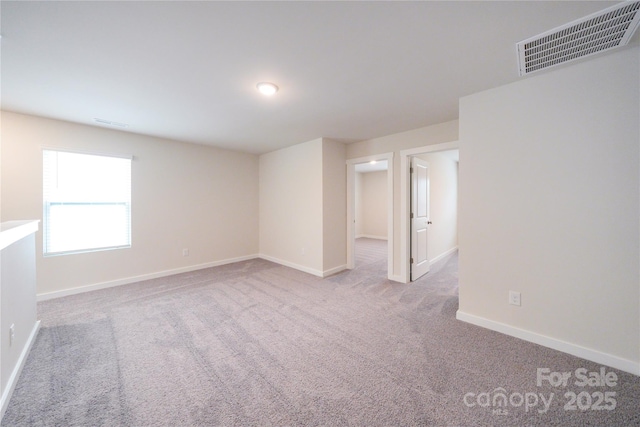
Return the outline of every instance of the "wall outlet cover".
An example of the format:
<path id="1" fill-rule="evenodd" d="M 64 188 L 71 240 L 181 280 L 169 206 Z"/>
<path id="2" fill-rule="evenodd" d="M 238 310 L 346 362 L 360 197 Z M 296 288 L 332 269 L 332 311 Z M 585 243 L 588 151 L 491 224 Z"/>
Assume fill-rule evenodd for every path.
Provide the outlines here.
<path id="1" fill-rule="evenodd" d="M 509 304 L 519 306 L 521 306 L 521 296 L 520 292 L 513 291 L 509 291 Z"/>

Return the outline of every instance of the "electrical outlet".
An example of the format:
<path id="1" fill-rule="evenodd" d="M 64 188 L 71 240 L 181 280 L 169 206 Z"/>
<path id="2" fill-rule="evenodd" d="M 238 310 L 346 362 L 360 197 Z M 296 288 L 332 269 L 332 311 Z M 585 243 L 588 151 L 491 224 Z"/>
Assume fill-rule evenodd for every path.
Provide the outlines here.
<path id="1" fill-rule="evenodd" d="M 10 328 L 9 343 L 10 347 L 12 345 L 15 338 L 15 324 L 11 324 Z"/>
<path id="2" fill-rule="evenodd" d="M 189 255 L 189 250 L 188 248 L 184 248 L 182 252 L 184 257 L 188 257 Z"/>
<path id="3" fill-rule="evenodd" d="M 520 292 L 510 291 L 509 292 L 509 304 L 517 306 L 521 306 L 521 296 Z"/>

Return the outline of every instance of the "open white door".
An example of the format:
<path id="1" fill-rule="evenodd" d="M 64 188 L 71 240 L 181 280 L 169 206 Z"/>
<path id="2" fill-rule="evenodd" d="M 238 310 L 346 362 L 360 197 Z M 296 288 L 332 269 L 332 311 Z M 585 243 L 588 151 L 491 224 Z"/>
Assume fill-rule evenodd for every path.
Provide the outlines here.
<path id="1" fill-rule="evenodd" d="M 429 180 L 427 162 L 416 157 L 411 157 L 411 211 L 410 215 L 411 229 L 411 254 L 410 258 L 411 266 L 411 281 L 416 280 L 428 272 L 430 267 L 427 255 L 427 233 L 429 222 Z"/>

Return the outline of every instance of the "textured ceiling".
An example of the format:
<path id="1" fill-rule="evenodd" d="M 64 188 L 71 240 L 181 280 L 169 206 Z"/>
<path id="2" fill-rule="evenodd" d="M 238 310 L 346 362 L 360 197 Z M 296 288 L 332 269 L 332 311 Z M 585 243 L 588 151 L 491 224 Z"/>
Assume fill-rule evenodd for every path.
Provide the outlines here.
<path id="1" fill-rule="evenodd" d="M 518 80 L 515 45 L 519 41 L 614 4 L 610 2 L 523 2 L 65 2 L 1 2 L 1 85 L 3 109 L 98 126 L 94 118 L 128 124 L 127 131 L 255 153 L 262 153 L 325 136 L 347 142 L 382 136 L 456 119 L 459 97 Z M 259 94 L 254 86 L 262 80 L 278 84 L 281 90 L 270 99 Z"/>

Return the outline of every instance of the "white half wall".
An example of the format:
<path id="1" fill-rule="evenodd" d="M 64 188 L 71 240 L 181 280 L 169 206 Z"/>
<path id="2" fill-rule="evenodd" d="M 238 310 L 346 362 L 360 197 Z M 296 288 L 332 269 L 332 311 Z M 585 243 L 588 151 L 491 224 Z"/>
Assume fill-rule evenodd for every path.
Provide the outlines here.
<path id="1" fill-rule="evenodd" d="M 503 332 L 535 341 L 535 337 L 544 337 L 542 344 L 553 342 L 564 351 L 640 375 L 640 121 L 639 50 L 637 46 L 522 79 L 515 83 L 463 98 L 460 102 L 460 192 L 459 243 L 460 251 L 459 318 L 484 326 L 499 325 Z M 520 291 L 522 306 L 508 305 L 508 290 Z"/>
<path id="2" fill-rule="evenodd" d="M 4 414 L 30 350 L 36 338 L 40 324 L 37 320 L 36 294 L 35 233 L 38 229 L 38 221 L 19 221 L 3 222 L 0 226 L 0 369 L 0 421 Z"/>
<path id="3" fill-rule="evenodd" d="M 244 259 L 258 255 L 258 156 L 170 140 L 3 111 L 1 132 L 2 166 L 1 176 L 2 220 L 42 219 L 42 147 L 55 148 L 100 154 L 133 155 L 132 170 L 132 248 L 48 257 L 42 257 L 42 230 L 36 234 L 37 293 L 41 295 L 71 294 L 73 289 L 103 285 L 107 283 L 125 283 L 131 278 L 148 277 L 167 272 L 188 270 L 196 266 L 211 265 L 226 260 Z M 189 248 L 189 257 L 182 256 L 185 248 Z"/>

